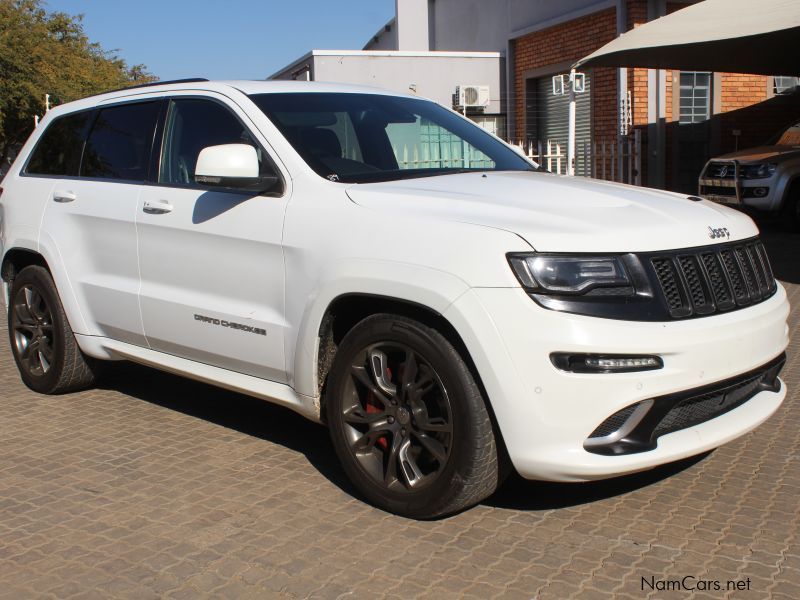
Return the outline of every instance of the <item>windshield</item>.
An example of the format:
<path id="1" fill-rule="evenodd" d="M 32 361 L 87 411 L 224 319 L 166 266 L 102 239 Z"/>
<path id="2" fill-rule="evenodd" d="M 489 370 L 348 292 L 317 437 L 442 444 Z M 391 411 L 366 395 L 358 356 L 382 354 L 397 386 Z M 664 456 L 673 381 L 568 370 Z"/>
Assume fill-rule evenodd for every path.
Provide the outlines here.
<path id="1" fill-rule="evenodd" d="M 377 94 L 341 93 L 276 93 L 252 95 L 251 99 L 265 113 L 314 171 L 330 180 L 351 183 L 364 183 L 472 171 L 523 171 L 536 169 L 528 161 L 477 126 L 431 101 Z"/>

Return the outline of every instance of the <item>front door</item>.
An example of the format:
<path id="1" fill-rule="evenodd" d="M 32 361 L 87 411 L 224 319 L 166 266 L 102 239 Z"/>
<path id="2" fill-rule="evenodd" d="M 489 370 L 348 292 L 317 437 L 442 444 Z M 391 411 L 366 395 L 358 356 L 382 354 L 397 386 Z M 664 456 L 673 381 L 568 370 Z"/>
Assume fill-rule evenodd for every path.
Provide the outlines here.
<path id="1" fill-rule="evenodd" d="M 263 174 L 275 173 L 274 165 L 246 124 L 246 116 L 234 105 L 208 97 L 178 97 L 170 101 L 165 122 L 157 184 L 144 187 L 136 212 L 141 278 L 140 306 L 146 338 L 152 349 L 215 366 L 279 382 L 286 382 L 284 355 L 284 264 L 281 242 L 286 196 L 280 193 L 267 197 L 203 187 L 194 183 L 194 171 L 200 150 L 209 146 L 234 143 L 251 143 L 259 154 Z"/>

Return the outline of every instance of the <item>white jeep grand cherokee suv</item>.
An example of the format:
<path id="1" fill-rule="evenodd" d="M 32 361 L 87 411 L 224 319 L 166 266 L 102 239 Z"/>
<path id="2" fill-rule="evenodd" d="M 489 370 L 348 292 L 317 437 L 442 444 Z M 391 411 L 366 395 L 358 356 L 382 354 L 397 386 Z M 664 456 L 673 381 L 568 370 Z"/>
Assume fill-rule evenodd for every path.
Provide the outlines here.
<path id="1" fill-rule="evenodd" d="M 91 386 L 101 361 L 127 359 L 278 403 L 326 424 L 344 469 L 363 496 L 388 511 L 421 518 L 451 513 L 488 497 L 511 466 L 526 478 L 559 481 L 593 480 L 634 472 L 707 451 L 752 430 L 776 411 L 786 394 L 778 375 L 787 343 L 787 298 L 774 276 L 752 220 L 736 211 L 692 197 L 542 172 L 508 146 L 462 117 L 432 102 L 367 88 L 293 82 L 211 82 L 192 80 L 123 90 L 63 105 L 46 114 L 2 183 L 0 249 L 11 345 L 24 383 L 37 392 L 55 394 Z"/>

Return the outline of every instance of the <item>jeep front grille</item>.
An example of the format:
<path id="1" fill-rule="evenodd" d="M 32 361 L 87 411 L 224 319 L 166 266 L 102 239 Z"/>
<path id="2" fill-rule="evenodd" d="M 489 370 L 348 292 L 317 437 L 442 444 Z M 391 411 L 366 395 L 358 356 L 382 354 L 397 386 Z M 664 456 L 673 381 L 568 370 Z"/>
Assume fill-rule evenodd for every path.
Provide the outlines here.
<path id="1" fill-rule="evenodd" d="M 527 293 L 538 304 L 547 309 L 603 318 L 631 321 L 668 322 L 678 319 L 701 318 L 752 306 L 768 299 L 776 293 L 778 286 L 770 266 L 765 248 L 757 237 L 731 242 L 718 242 L 727 230 L 723 228 L 715 230 L 709 227 L 709 233 L 718 243 L 688 248 L 640 252 L 617 255 L 630 277 L 630 285 L 611 287 L 597 287 L 584 294 L 570 294 L 544 293 L 534 289 Z"/>
<path id="2" fill-rule="evenodd" d="M 770 266 L 766 251 L 762 243 L 758 239 L 740 243 L 673 253 L 666 256 L 655 256 L 650 259 L 664 300 L 668 308 L 670 316 L 675 319 L 712 314 L 759 303 L 775 293 L 777 285 Z"/>

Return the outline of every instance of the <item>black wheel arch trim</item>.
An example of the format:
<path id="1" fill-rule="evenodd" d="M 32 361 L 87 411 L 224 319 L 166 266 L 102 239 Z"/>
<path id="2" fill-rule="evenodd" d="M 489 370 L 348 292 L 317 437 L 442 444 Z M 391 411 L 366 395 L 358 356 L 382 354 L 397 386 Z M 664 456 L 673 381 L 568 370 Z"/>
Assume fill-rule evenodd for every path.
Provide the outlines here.
<path id="1" fill-rule="evenodd" d="M 325 384 L 320 367 L 324 360 L 329 360 L 332 365 L 335 350 L 325 359 L 326 348 L 323 344 L 327 334 L 325 328 L 334 326 L 335 315 L 331 315 L 333 308 L 340 302 L 353 300 L 370 304 L 374 302 L 383 302 L 384 306 L 377 306 L 350 324 L 348 331 L 357 323 L 373 314 L 385 313 L 396 314 L 417 320 L 439 331 L 454 347 L 469 369 L 485 400 L 486 407 L 492 421 L 499 455 L 501 462 L 509 468 L 511 464 L 505 441 L 492 405 L 492 400 L 484 384 L 480 373 L 467 346 L 456 327 L 438 311 L 424 304 L 411 300 L 380 294 L 365 292 L 348 292 L 338 295 L 330 301 L 324 312 L 317 329 L 320 344 L 316 359 L 317 363 L 318 388 L 321 400 L 321 415 L 325 415 Z M 411 310 L 406 312 L 394 313 L 390 310 L 385 310 L 385 306 L 398 306 Z M 436 326 L 444 324 L 444 329 Z M 328 371 L 323 374 L 327 379 Z M 346 331 L 339 340 L 345 336 Z"/>
<path id="2" fill-rule="evenodd" d="M 794 192 L 800 202 L 800 173 L 797 173 L 789 178 L 785 186 L 777 211 L 781 211 L 788 206 L 788 202 L 792 199 L 792 195 Z"/>
<path id="3" fill-rule="evenodd" d="M 0 268 L 0 276 L 5 282 L 10 284 L 13 280 L 17 273 L 28 266 L 35 265 L 45 268 L 48 272 L 52 272 L 44 256 L 39 252 L 28 248 L 20 247 L 14 247 L 8 249 L 3 256 Z"/>

